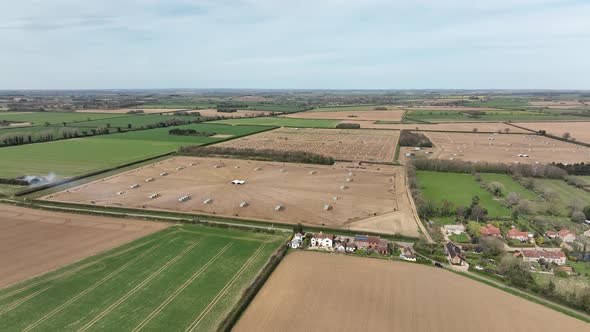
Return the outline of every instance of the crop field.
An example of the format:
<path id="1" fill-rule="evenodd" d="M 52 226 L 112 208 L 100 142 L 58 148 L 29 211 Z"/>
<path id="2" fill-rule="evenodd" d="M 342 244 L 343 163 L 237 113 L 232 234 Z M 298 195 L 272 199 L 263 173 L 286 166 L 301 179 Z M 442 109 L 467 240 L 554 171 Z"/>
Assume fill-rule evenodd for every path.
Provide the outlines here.
<path id="1" fill-rule="evenodd" d="M 136 110 L 140 110 L 144 112 L 144 114 L 168 113 L 184 109 L 180 108 L 176 109 L 172 108 L 141 108 L 143 107 L 131 108 L 109 109 L 80 109 L 75 111 L 78 113 L 93 113 L 116 114 L 125 114 L 131 111 Z"/>
<path id="2" fill-rule="evenodd" d="M 281 128 L 219 144 L 219 146 L 238 148 L 269 149 L 283 151 L 300 151 L 311 152 L 332 157 L 339 160 L 392 162 L 399 135 L 399 131 L 381 131 L 341 129 L 317 129 Z"/>
<path id="3" fill-rule="evenodd" d="M 554 330 L 583 331 L 587 329 L 588 324 L 537 304 L 451 272 L 424 265 L 310 252 L 292 252 L 284 259 L 254 299 L 234 328 L 235 332 L 250 331 L 374 331 L 473 331 L 479 327 L 486 331 L 550 331 Z M 328 268 L 330 273 L 317 273 Z"/>
<path id="4" fill-rule="evenodd" d="M 24 208 L 10 205 L 0 204 L 0 226 L 2 230 L 0 237 L 0 249 L 3 254 L 0 257 L 0 287 L 4 287 L 69 264 L 166 228 L 172 224 L 125 219 L 120 219 L 72 214 Z"/>
<path id="5" fill-rule="evenodd" d="M 529 163 L 527 164 L 556 162 L 571 163 L 590 162 L 590 148 L 537 135 L 509 135 L 474 133 L 450 133 L 428 132 L 424 134 L 429 137 L 435 146 L 434 153 L 428 156 L 433 158 L 444 159 L 454 159 L 477 162 Z"/>
<path id="6" fill-rule="evenodd" d="M 235 112 L 219 112 L 215 109 L 202 109 L 196 110 L 191 112 L 198 112 L 201 116 L 210 117 L 236 118 L 249 117 L 261 116 L 266 115 L 271 115 L 275 113 L 271 111 L 255 110 L 248 110 L 250 109 L 242 110 L 238 110 Z"/>
<path id="7" fill-rule="evenodd" d="M 480 173 L 481 179 L 487 182 L 497 182 L 501 183 L 504 187 L 503 193 L 506 197 L 511 192 L 517 193 L 521 198 L 526 199 L 533 201 L 540 200 L 540 197 L 534 192 L 526 188 L 519 183 L 510 176 L 505 174 Z"/>
<path id="8" fill-rule="evenodd" d="M 215 330 L 233 307 L 275 250 L 287 239 L 282 236 L 188 225 L 184 226 L 174 226 L 103 253 L 7 288 L 0 289 L 0 331 L 13 331 L 49 330 L 53 331 L 74 330 L 78 331 L 97 330 L 127 330 L 208 331 Z"/>
<path id="9" fill-rule="evenodd" d="M 60 112 L 5 112 L 0 114 L 0 121 L 4 120 L 6 121 L 30 123 L 37 126 L 47 123 L 52 124 L 61 124 L 64 122 L 68 123 L 93 120 L 127 116 L 127 114 L 108 114 L 90 113 Z"/>
<path id="10" fill-rule="evenodd" d="M 105 206 L 170 211 L 255 220 L 325 226 L 418 236 L 417 224 L 412 216 L 409 202 L 405 192 L 405 180 L 402 167 L 374 166 L 355 167 L 347 164 L 333 166 L 251 161 L 246 160 L 184 157 L 174 157 L 163 161 L 122 173 L 43 197 L 44 200 Z M 245 184 L 231 184 L 232 180 L 244 180 Z M 185 201 L 179 200 L 183 196 L 190 196 Z M 140 186 L 131 189 L 136 184 Z"/>
<path id="11" fill-rule="evenodd" d="M 408 112 L 406 116 L 411 119 L 429 122 L 433 122 L 478 121 L 552 121 L 581 120 L 585 118 L 569 115 L 564 115 L 531 111 L 506 110 L 494 111 L 484 111 L 485 114 L 475 116 L 465 112 L 451 110 L 447 111 L 432 110 L 428 110 L 413 110 Z"/>
<path id="12" fill-rule="evenodd" d="M 272 126 L 287 127 L 310 128 L 334 128 L 340 122 L 339 120 L 305 119 L 296 119 L 281 117 L 263 117 L 261 118 L 251 118 L 233 119 L 214 121 L 211 123 L 216 123 L 236 125 L 251 125 Z"/>
<path id="13" fill-rule="evenodd" d="M 480 205 L 488 210 L 488 215 L 492 217 L 497 217 L 510 216 L 510 211 L 502 205 L 499 201 L 495 200 L 492 194 L 480 187 L 479 184 L 471 174 L 418 171 L 417 177 L 423 197 L 428 201 L 432 202 L 435 206 L 440 207 L 443 199 L 448 201 L 456 207 L 470 205 L 474 196 L 479 196 L 480 200 Z"/>
<path id="14" fill-rule="evenodd" d="M 398 110 L 399 108 L 398 106 L 392 105 L 344 105 L 342 106 L 319 107 L 307 112 L 333 112 L 364 111 L 380 111 L 375 109 L 377 108 L 381 109 L 385 108 L 388 110 Z"/>
<path id="15" fill-rule="evenodd" d="M 304 119 L 337 119 L 342 120 L 353 119 L 358 120 L 381 121 L 401 122 L 404 111 L 399 109 L 385 110 L 348 110 L 345 108 L 339 111 L 334 110 L 326 111 L 321 111 L 315 110 L 313 111 L 301 112 L 285 115 L 282 117 Z"/>
<path id="16" fill-rule="evenodd" d="M 384 129 L 399 130 L 403 129 L 419 131 L 446 131 L 473 132 L 474 128 L 478 132 L 485 132 L 490 133 L 505 132 L 507 128 L 509 133 L 529 133 L 529 131 L 518 128 L 498 122 L 478 122 L 438 123 L 429 124 L 421 123 L 416 123 L 412 124 L 408 123 L 389 123 L 386 121 L 370 121 L 348 120 L 340 122 L 342 123 L 357 123 L 361 125 L 361 129 Z"/>
<path id="17" fill-rule="evenodd" d="M 194 124 L 180 127 L 192 128 L 199 131 L 215 133 L 222 137 L 177 136 L 168 134 L 169 128 L 161 128 L 86 138 L 75 139 L 0 148 L 0 178 L 9 178 L 26 175 L 45 175 L 53 173 L 59 178 L 69 177 L 124 164 L 171 152 L 184 145 L 198 145 L 226 140 L 234 137 L 269 129 L 261 126 L 230 126 L 206 124 Z"/>
<path id="18" fill-rule="evenodd" d="M 555 136 L 562 137 L 565 132 L 570 133 L 571 139 L 575 139 L 578 141 L 590 144 L 590 122 L 548 122 L 550 123 L 543 122 L 539 123 L 533 122 L 528 123 L 516 123 L 516 125 L 530 129 L 535 131 L 544 130 L 549 134 L 551 134 Z"/>
<path id="19" fill-rule="evenodd" d="M 584 104 L 578 101 L 570 100 L 556 100 L 552 101 L 529 101 L 528 105 L 534 106 L 552 108 L 574 108 L 584 106 Z"/>

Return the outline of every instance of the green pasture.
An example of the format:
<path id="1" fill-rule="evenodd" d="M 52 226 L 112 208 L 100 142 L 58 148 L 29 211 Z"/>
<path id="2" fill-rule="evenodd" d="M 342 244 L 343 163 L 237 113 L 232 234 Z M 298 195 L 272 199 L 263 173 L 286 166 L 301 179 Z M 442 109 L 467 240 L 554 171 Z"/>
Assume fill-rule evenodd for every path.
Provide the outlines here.
<path id="1" fill-rule="evenodd" d="M 36 126 L 45 125 L 46 123 L 53 124 L 61 124 L 64 122 L 68 123 L 104 119 L 130 116 L 127 114 L 115 114 L 93 113 L 56 112 L 2 112 L 0 115 L 0 121 L 4 120 L 12 122 L 30 122 Z"/>
<path id="2" fill-rule="evenodd" d="M 481 173 L 480 175 L 482 179 L 487 182 L 498 182 L 502 184 L 505 189 L 503 193 L 506 197 L 510 192 L 514 192 L 519 194 L 521 198 L 533 201 L 537 201 L 541 199 L 536 193 L 526 188 L 516 181 L 510 176 L 505 174 Z"/>

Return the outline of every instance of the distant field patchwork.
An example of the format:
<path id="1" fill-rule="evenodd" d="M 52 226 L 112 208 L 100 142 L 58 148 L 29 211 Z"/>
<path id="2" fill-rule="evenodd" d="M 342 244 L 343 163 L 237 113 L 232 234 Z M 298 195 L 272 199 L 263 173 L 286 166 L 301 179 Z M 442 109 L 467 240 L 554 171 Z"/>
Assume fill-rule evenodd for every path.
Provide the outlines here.
<path id="1" fill-rule="evenodd" d="M 33 125 L 44 125 L 45 123 L 54 124 L 60 124 L 64 122 L 68 123 L 101 119 L 130 116 L 127 114 L 111 114 L 89 113 L 83 113 L 65 112 L 61 113 L 57 112 L 4 112 L 0 114 L 0 121 L 4 120 L 12 122 L 29 122 Z"/>
<path id="2" fill-rule="evenodd" d="M 296 127 L 307 128 L 334 128 L 341 121 L 337 120 L 315 119 L 296 119 L 280 117 L 263 117 L 261 118 L 254 118 L 234 119 L 215 121 L 213 123 L 229 124 L 234 125 L 251 125 L 274 126 Z"/>
<path id="3" fill-rule="evenodd" d="M 272 254 L 286 238 L 274 235 L 196 226 L 176 226 L 145 237 L 97 256 L 86 259 L 63 268 L 0 290 L 0 331 L 13 331 L 49 330 L 53 331 L 74 330 L 78 331 L 105 330 L 211 331 L 216 329 Z"/>

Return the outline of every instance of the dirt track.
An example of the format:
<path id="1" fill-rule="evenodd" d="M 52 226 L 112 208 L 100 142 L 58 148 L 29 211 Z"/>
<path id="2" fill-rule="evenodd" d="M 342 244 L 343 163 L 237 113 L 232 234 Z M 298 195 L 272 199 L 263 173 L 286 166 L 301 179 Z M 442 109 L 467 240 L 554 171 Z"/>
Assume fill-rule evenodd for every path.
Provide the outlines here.
<path id="1" fill-rule="evenodd" d="M 0 204 L 0 278 L 0 288 L 27 278 L 52 270 L 125 243 L 168 227 L 171 224 L 135 220 L 110 218 L 54 212 L 17 207 L 9 205 Z"/>
<path id="2" fill-rule="evenodd" d="M 419 233 L 406 196 L 403 172 L 401 167 L 344 163 L 331 166 L 249 161 L 245 160 L 177 157 L 116 175 L 44 197 L 45 200 L 91 204 L 106 206 L 173 211 L 261 220 L 272 222 L 299 223 L 387 233 L 395 233 L 418 237 Z M 231 180 L 246 180 L 244 185 L 231 185 Z M 179 202 L 179 196 L 190 195 L 190 200 Z M 157 192 L 160 196 L 150 200 L 149 195 Z M 132 184 L 140 184 L 139 188 L 131 189 Z M 240 202 L 247 202 L 248 206 L 240 207 Z M 283 206 L 279 211 L 274 211 L 277 205 Z M 323 209 L 326 204 L 330 206 L 328 210 Z M 155 178 L 150 182 L 145 182 L 149 178 Z M 161 176 L 164 171 L 169 174 Z"/>
<path id="3" fill-rule="evenodd" d="M 335 331 L 339 332 L 354 331 L 467 331 L 588 331 L 588 324 L 524 299 L 450 272 L 423 265 L 311 252 L 293 252 L 286 257 L 260 291 L 235 327 L 234 331 Z"/>

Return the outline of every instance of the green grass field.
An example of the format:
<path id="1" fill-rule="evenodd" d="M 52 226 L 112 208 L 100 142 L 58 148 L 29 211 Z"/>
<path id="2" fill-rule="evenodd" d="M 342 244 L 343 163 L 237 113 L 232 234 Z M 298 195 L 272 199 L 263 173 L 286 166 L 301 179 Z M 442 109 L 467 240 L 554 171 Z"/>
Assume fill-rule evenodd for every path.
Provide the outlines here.
<path id="1" fill-rule="evenodd" d="M 0 148 L 0 178 L 11 178 L 23 175 L 46 175 L 50 173 L 54 173 L 61 178 L 69 177 L 116 166 L 174 151 L 184 145 L 197 145 L 222 141 L 236 137 L 269 129 L 269 127 L 257 126 L 236 126 L 216 125 L 207 123 L 182 126 L 202 131 L 234 136 L 222 138 L 183 136 L 168 135 L 168 131 L 172 128 L 161 128 L 98 136 L 87 138 L 73 139 Z"/>
<path id="2" fill-rule="evenodd" d="M 275 117 L 264 117 L 260 118 L 254 118 L 232 119 L 214 121 L 210 123 L 218 123 L 236 125 L 249 125 L 272 126 L 294 127 L 307 128 L 334 128 L 342 120 L 304 119 L 287 118 Z"/>
<path id="3" fill-rule="evenodd" d="M 172 128 L 172 127 L 161 128 L 123 133 L 100 136 L 104 139 L 157 141 L 162 142 L 171 142 L 182 143 L 182 145 L 193 144 L 197 145 L 220 142 L 232 137 L 226 137 L 220 138 L 211 137 L 170 135 L 169 132 Z M 211 122 L 179 126 L 173 127 L 174 129 L 193 129 L 200 132 L 215 133 L 219 135 L 231 135 L 234 137 L 248 135 L 273 128 L 275 128 L 270 126 L 237 126 L 218 124 Z"/>
<path id="4" fill-rule="evenodd" d="M 487 182 L 498 182 L 502 184 L 505 188 L 504 192 L 505 198 L 510 192 L 514 192 L 519 194 L 521 198 L 533 201 L 537 201 L 541 199 L 536 193 L 526 188 L 516 181 L 509 175 L 501 174 L 484 173 L 480 174 L 482 179 Z"/>
<path id="5" fill-rule="evenodd" d="M 584 181 L 585 185 L 586 186 L 590 186 L 590 176 L 576 176 L 576 178 L 582 179 Z"/>
<path id="6" fill-rule="evenodd" d="M 251 283 L 272 254 L 287 238 L 283 236 L 207 227 L 186 225 L 172 227 L 101 254 L 0 290 L 0 331 L 29 331 L 33 330 L 56 331 L 121 330 L 136 331 L 143 330 L 166 331 L 214 331 L 237 303 L 242 293 Z"/>
<path id="7" fill-rule="evenodd" d="M 578 188 L 568 185 L 565 181 L 559 180 L 539 179 L 535 179 L 535 188 L 541 192 L 545 192 L 547 190 L 557 193 L 562 204 L 565 207 L 571 206 L 574 201 L 578 201 L 585 205 L 590 205 L 590 193 Z"/>
<path id="8" fill-rule="evenodd" d="M 464 233 L 460 234 L 453 234 L 449 235 L 449 239 L 454 242 L 459 243 L 469 243 L 470 241 L 469 237 Z"/>
<path id="9" fill-rule="evenodd" d="M 93 113 L 78 113 L 70 112 L 66 113 L 56 112 L 4 112 L 0 114 L 0 121 L 4 120 L 14 122 L 30 122 L 35 126 L 43 125 L 47 122 L 51 124 L 61 124 L 64 122 L 68 123 L 85 121 L 129 116 L 129 114 L 115 114 Z"/>
<path id="10" fill-rule="evenodd" d="M 459 111 L 455 111 L 451 110 L 447 111 L 433 110 L 412 110 L 407 113 L 406 117 L 410 119 L 422 121 L 433 122 L 484 122 L 489 121 L 493 122 L 502 121 L 556 121 L 577 120 L 581 120 L 584 118 L 576 116 L 553 114 L 530 111 L 511 110 L 491 111 L 483 111 L 487 114 L 479 116 L 471 116 Z"/>
<path id="11" fill-rule="evenodd" d="M 440 206 L 442 200 L 445 199 L 456 206 L 467 206 L 471 204 L 472 196 L 479 196 L 480 200 L 480 205 L 487 209 L 489 217 L 497 217 L 510 216 L 510 211 L 493 198 L 491 194 L 480 187 L 471 174 L 451 173 L 424 171 L 417 171 L 417 177 L 423 197 L 437 206 Z"/>
<path id="12" fill-rule="evenodd" d="M 123 129 L 127 129 L 130 124 L 133 129 L 152 124 L 155 124 L 169 120 L 192 121 L 199 119 L 197 116 L 180 116 L 153 114 L 146 114 L 144 115 L 135 115 L 118 118 L 102 119 L 75 123 L 75 126 L 92 127 L 97 128 L 110 126 L 112 128 L 120 127 Z"/>

